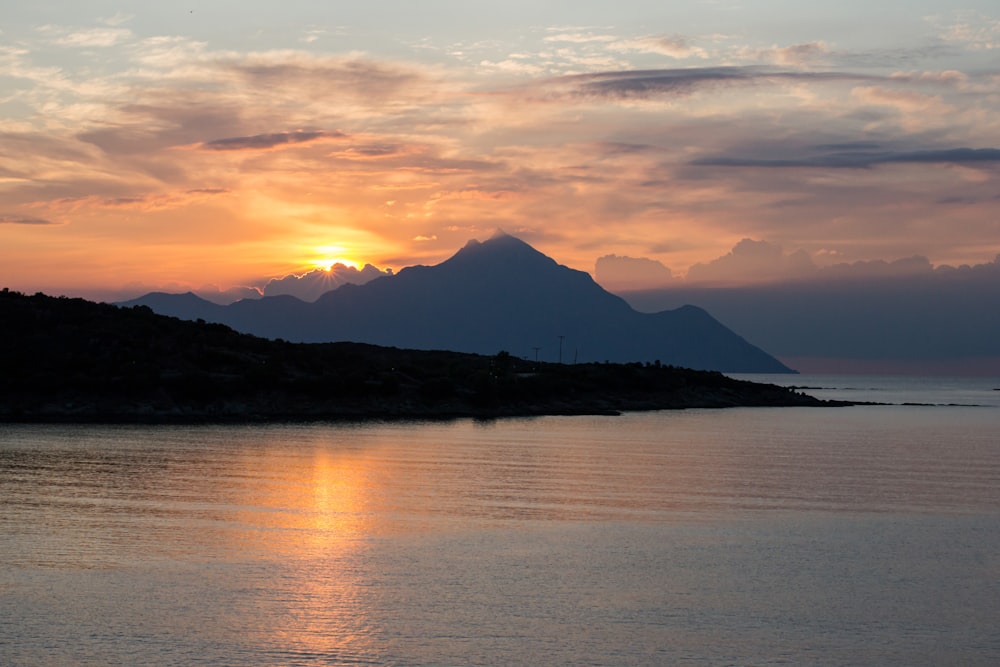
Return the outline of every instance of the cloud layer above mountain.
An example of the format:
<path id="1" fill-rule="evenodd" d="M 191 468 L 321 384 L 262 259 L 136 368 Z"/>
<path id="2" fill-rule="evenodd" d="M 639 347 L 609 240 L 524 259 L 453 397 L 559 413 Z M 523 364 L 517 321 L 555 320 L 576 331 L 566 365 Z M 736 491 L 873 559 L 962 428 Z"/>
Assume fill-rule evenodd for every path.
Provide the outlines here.
<path id="1" fill-rule="evenodd" d="M 610 255 L 599 258 L 595 266 L 595 279 L 608 290 L 617 292 L 666 288 L 700 287 L 709 288 L 770 285 L 807 286 L 811 283 L 835 281 L 846 282 L 888 278 L 948 275 L 956 272 L 979 276 L 985 280 L 992 280 L 1000 276 L 1000 253 L 993 261 L 970 265 L 933 265 L 928 258 L 919 255 L 891 260 L 861 260 L 853 262 L 838 261 L 838 257 L 823 253 L 814 257 L 802 250 L 787 252 L 781 246 L 765 241 L 743 239 L 726 254 L 708 262 L 695 264 L 682 276 L 674 275 L 671 269 L 652 259 Z"/>

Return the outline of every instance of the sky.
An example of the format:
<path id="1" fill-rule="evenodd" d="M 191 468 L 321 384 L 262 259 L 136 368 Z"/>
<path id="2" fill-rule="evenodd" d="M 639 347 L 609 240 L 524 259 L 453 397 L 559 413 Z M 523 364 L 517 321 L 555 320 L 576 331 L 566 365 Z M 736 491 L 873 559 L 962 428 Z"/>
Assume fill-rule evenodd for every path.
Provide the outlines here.
<path id="1" fill-rule="evenodd" d="M 130 297 L 151 290 L 261 288 L 270 281 L 340 264 L 391 269 L 441 262 L 470 240 L 504 229 L 566 265 L 593 273 L 599 258 L 613 256 L 625 273 L 637 267 L 678 281 L 720 276 L 730 283 L 759 278 L 768 260 L 792 267 L 867 266 L 915 257 L 931 267 L 992 264 L 1000 254 L 1000 9 L 990 1 L 891 0 L 820 3 L 780 0 L 474 2 L 466 0 L 336 2 L 227 0 L 158 3 L 103 0 L 0 2 L 0 284 L 14 289 L 99 298 Z"/>

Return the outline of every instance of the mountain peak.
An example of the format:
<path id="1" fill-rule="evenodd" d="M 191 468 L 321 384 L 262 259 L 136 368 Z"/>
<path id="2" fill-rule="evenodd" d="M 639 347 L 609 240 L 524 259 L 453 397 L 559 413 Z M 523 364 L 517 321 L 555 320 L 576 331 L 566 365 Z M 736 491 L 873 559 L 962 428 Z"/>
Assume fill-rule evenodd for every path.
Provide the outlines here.
<path id="1" fill-rule="evenodd" d="M 542 262 L 546 265 L 556 266 L 556 262 L 524 241 L 498 229 L 492 236 L 485 241 L 471 240 L 458 252 L 444 264 L 466 260 L 481 262 L 516 262 L 521 263 L 527 261 Z"/>
<path id="2" fill-rule="evenodd" d="M 348 289 L 344 286 L 327 293 L 313 304 L 281 302 L 274 297 L 242 302 L 199 316 L 209 321 L 221 321 L 241 331 L 305 342 L 355 341 L 402 348 L 443 349 L 490 354 L 503 350 L 528 358 L 544 347 L 550 359 L 563 359 L 551 351 L 565 346 L 575 360 L 645 361 L 660 360 L 670 365 L 738 372 L 780 372 L 789 370 L 778 361 L 751 345 L 700 310 L 690 308 L 645 315 L 632 309 L 624 300 L 605 291 L 587 273 L 563 266 L 522 240 L 498 230 L 486 241 L 471 240 L 449 259 L 437 265 L 409 267 L 394 275 Z"/>
<path id="3" fill-rule="evenodd" d="M 466 242 L 462 249 L 473 248 L 492 243 L 509 239 L 520 241 L 500 228 L 496 228 L 492 235 L 484 241 L 480 241 L 474 238 Z"/>

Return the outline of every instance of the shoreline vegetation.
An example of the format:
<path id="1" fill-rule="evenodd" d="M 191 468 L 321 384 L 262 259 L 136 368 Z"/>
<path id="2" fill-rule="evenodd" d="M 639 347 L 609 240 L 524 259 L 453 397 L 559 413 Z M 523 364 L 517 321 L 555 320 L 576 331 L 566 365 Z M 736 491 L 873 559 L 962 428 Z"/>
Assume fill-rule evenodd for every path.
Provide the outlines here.
<path id="1" fill-rule="evenodd" d="M 223 325 L 160 316 L 145 306 L 125 308 L 73 298 L 23 294 L 3 288 L 0 301 L 0 423 L 255 423 L 277 421 L 350 421 L 512 417 L 552 415 L 614 415 L 625 411 L 738 407 L 845 406 L 852 402 L 820 400 L 793 389 L 729 378 L 718 372 L 698 371 L 651 363 L 606 363 L 564 364 L 526 360 L 502 351 L 490 356 L 444 351 L 407 350 L 356 343 L 293 343 L 241 334 Z"/>

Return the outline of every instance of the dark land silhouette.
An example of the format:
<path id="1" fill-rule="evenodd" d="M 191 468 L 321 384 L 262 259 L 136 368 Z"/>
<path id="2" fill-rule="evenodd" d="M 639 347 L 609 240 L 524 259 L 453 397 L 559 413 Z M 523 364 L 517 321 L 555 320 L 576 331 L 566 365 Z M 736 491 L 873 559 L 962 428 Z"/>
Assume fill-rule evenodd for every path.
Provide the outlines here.
<path id="1" fill-rule="evenodd" d="M 519 358 L 574 362 L 646 362 L 728 372 L 774 373 L 795 372 L 718 322 L 704 310 L 689 305 L 657 313 L 639 313 L 621 298 L 602 289 L 587 273 L 562 266 L 517 238 L 500 232 L 485 242 L 471 241 L 451 258 L 435 266 L 414 266 L 361 285 L 343 285 L 310 304 L 290 296 L 269 297 L 219 306 L 191 294 L 152 293 L 120 305 L 146 305 L 160 314 L 223 323 L 237 330 L 267 338 L 301 342 L 351 341 L 413 349 L 443 349 L 482 354 L 504 350 Z"/>
<path id="2" fill-rule="evenodd" d="M 144 306 L 122 307 L 42 294 L 29 296 L 3 289 L 0 298 L 0 422 L 170 422 L 479 417 L 555 414 L 609 414 L 621 411 L 696 407 L 833 405 L 785 388 L 731 379 L 719 373 L 692 370 L 653 363 L 605 363 L 565 364 L 521 360 L 503 351 L 490 355 L 391 348 L 355 343 L 306 344 L 264 339 L 235 331 L 224 325 L 161 316 Z"/>

